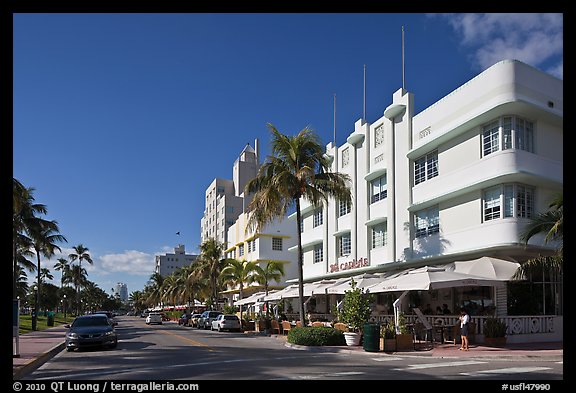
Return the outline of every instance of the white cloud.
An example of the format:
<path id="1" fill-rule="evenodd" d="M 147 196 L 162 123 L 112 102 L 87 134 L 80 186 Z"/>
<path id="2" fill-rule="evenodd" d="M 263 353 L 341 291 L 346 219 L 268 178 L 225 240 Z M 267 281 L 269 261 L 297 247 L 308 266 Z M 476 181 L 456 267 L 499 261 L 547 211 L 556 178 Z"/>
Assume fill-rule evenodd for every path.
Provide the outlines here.
<path id="1" fill-rule="evenodd" d="M 534 14 L 524 13 L 504 14 L 498 13 L 496 14 L 443 14 L 439 16 L 445 18 L 461 38 L 461 44 L 471 51 L 471 61 L 482 69 L 486 69 L 498 61 L 506 59 L 516 59 L 536 67 L 543 67 L 557 77 L 563 77 L 563 15 L 539 13 Z"/>
<path id="2" fill-rule="evenodd" d="M 127 250 L 120 254 L 110 254 L 99 257 L 101 263 L 101 267 L 104 272 L 100 272 L 101 274 L 108 273 L 121 273 L 130 275 L 145 276 L 149 276 L 154 272 L 155 266 L 155 256 L 135 250 Z"/>

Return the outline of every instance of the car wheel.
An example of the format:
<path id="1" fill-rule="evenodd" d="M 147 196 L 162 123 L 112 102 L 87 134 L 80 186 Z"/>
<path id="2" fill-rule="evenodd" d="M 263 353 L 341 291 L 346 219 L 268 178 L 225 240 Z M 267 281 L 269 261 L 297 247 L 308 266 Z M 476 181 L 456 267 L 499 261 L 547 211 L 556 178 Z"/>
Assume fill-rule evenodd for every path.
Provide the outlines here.
<path id="1" fill-rule="evenodd" d="M 221 332 L 221 328 L 222 327 L 218 326 L 217 331 L 220 332 Z"/>
<path id="2" fill-rule="evenodd" d="M 110 345 L 110 348 L 113 349 L 117 348 L 118 343 L 116 340 L 114 343 Z"/>
<path id="3" fill-rule="evenodd" d="M 67 347 L 66 350 L 67 352 L 71 352 L 75 349 L 72 347 Z"/>

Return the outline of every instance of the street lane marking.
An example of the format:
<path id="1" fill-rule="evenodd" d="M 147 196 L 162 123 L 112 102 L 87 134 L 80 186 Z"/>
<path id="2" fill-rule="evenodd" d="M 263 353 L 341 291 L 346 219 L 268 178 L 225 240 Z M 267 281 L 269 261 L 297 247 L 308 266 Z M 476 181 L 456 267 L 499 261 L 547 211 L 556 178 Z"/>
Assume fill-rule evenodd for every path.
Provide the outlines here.
<path id="1" fill-rule="evenodd" d="M 371 358 L 372 360 L 380 362 L 391 361 L 403 360 L 399 357 L 380 357 L 378 358 Z"/>
<path id="2" fill-rule="evenodd" d="M 419 364 L 409 365 L 407 367 L 399 368 L 392 369 L 392 370 L 399 371 L 409 370 L 422 369 L 433 368 L 444 367 L 461 366 L 477 364 L 483 364 L 488 362 L 479 361 L 475 361 L 471 360 L 472 361 L 458 361 L 454 362 L 436 363 Z"/>
<path id="3" fill-rule="evenodd" d="M 460 373 L 461 375 L 470 376 L 480 376 L 484 374 L 508 374 L 527 373 L 531 372 L 540 371 L 550 370 L 552 368 L 546 367 L 513 367 L 511 368 L 500 369 L 488 370 L 479 371 L 468 373 Z"/>
<path id="4" fill-rule="evenodd" d="M 215 351 L 213 348 L 208 345 L 205 344 L 189 338 L 185 337 L 179 335 L 166 330 L 160 330 L 159 328 L 158 332 L 165 334 L 171 335 L 177 338 L 190 343 L 195 346 L 200 346 L 206 348 L 207 350 L 212 352 Z"/>

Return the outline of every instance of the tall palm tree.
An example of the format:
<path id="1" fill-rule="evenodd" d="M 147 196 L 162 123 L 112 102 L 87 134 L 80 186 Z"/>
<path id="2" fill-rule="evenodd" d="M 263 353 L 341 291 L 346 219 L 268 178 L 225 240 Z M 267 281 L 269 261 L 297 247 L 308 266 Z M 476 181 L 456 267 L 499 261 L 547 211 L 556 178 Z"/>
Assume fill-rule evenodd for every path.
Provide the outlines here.
<path id="1" fill-rule="evenodd" d="M 284 269 L 285 263 L 278 261 L 266 261 L 264 266 L 258 265 L 256 269 L 256 280 L 259 284 L 264 286 L 265 292 L 268 296 L 269 284 L 272 281 L 280 282 L 285 273 Z"/>
<path id="2" fill-rule="evenodd" d="M 220 279 L 224 284 L 226 286 L 238 287 L 239 291 L 239 299 L 243 299 L 244 284 L 249 285 L 254 282 L 256 282 L 257 263 L 250 261 L 240 261 L 236 259 L 227 259 L 227 265 L 222 270 Z M 240 316 L 242 319 L 242 305 L 240 305 Z"/>
<path id="3" fill-rule="evenodd" d="M 28 277 L 26 272 L 22 266 L 17 266 L 17 275 L 18 277 L 16 285 L 16 296 L 23 300 L 24 300 L 29 290 L 28 281 Z"/>
<path id="4" fill-rule="evenodd" d="M 267 124 L 272 134 L 272 154 L 259 169 L 257 177 L 248 182 L 245 188 L 245 194 L 254 193 L 253 198 L 248 207 L 249 217 L 249 227 L 258 229 L 278 218 L 283 218 L 289 210 L 295 207 L 296 212 L 298 249 L 298 266 L 300 313 L 300 321 L 304 326 L 303 265 L 303 255 L 300 225 L 302 220 L 300 206 L 301 198 L 307 200 L 315 207 L 321 207 L 331 197 L 346 203 L 352 204 L 350 185 L 350 176 L 343 174 L 330 172 L 330 162 L 324 155 L 324 149 L 318 137 L 310 128 L 306 127 L 295 136 L 287 136 L 282 134 L 273 125 Z"/>
<path id="5" fill-rule="evenodd" d="M 45 282 L 54 278 L 52 274 L 48 268 L 42 268 L 41 271 L 40 276 L 40 280 L 41 282 Z"/>
<path id="6" fill-rule="evenodd" d="M 48 226 L 41 225 L 38 227 L 33 227 L 31 231 L 31 237 L 33 242 L 33 246 L 37 259 L 37 278 L 38 288 L 36 292 L 37 299 L 36 306 L 40 307 L 39 301 L 41 292 L 42 279 L 41 275 L 43 270 L 41 267 L 41 255 L 49 259 L 53 256 L 56 250 L 61 251 L 60 247 L 55 243 L 60 242 L 67 242 L 67 239 L 59 233 L 57 222 L 53 220 Z"/>
<path id="7" fill-rule="evenodd" d="M 79 263 L 78 265 L 81 269 L 81 264 L 83 260 L 93 265 L 93 261 L 89 253 L 89 249 L 81 244 L 73 247 L 75 252 L 68 255 L 72 264 L 77 259 Z M 80 297 L 79 284 L 75 282 L 76 286 L 76 292 L 77 310 L 77 314 L 79 313 Z"/>
<path id="8" fill-rule="evenodd" d="M 68 284 L 70 283 L 74 284 L 75 288 L 76 296 L 76 315 L 79 315 L 80 309 L 80 288 L 85 286 L 89 282 L 87 278 L 87 270 L 79 265 L 72 265 L 68 270 L 66 276 L 65 274 L 64 283 Z"/>
<path id="9" fill-rule="evenodd" d="M 532 272 L 541 272 L 546 270 L 556 274 L 562 275 L 563 265 L 563 193 L 560 192 L 554 196 L 549 206 L 549 210 L 545 212 L 537 214 L 528 224 L 520 236 L 520 240 L 526 244 L 533 237 L 540 234 L 544 235 L 544 243 L 556 242 L 557 246 L 555 255 L 543 255 L 530 259 L 521 265 L 513 278 L 518 279 L 529 276 Z"/>
<path id="10" fill-rule="evenodd" d="M 255 279 L 259 284 L 264 286 L 265 294 L 268 295 L 270 281 L 280 282 L 285 273 L 284 270 L 284 263 L 279 261 L 267 261 L 264 266 L 258 265 L 256 269 L 256 274 Z M 268 302 L 266 302 L 266 308 L 267 314 L 269 311 Z"/>
<path id="11" fill-rule="evenodd" d="M 22 258 L 22 253 L 29 249 L 32 245 L 32 232 L 37 228 L 51 228 L 55 231 L 59 231 L 55 223 L 36 216 L 39 214 L 47 214 L 47 209 L 45 205 L 36 203 L 33 194 L 35 189 L 31 187 L 27 188 L 21 183 L 17 179 L 13 178 L 13 296 L 16 297 L 16 285 L 18 277 L 17 268 L 17 264 L 27 261 L 26 258 Z"/>
<path id="12" fill-rule="evenodd" d="M 218 279 L 222 270 L 225 265 L 225 261 L 222 257 L 226 245 L 213 238 L 209 238 L 200 245 L 200 254 L 194 265 L 194 270 L 200 275 L 208 278 L 210 285 L 210 291 L 213 306 L 218 307 L 219 288 Z"/>
<path id="13" fill-rule="evenodd" d="M 55 262 L 54 269 L 57 271 L 61 271 L 61 288 L 63 287 L 64 281 L 64 277 L 66 272 L 70 267 L 70 262 L 65 258 L 58 258 L 56 264 Z"/>
<path id="14" fill-rule="evenodd" d="M 160 273 L 155 272 L 151 275 L 150 280 L 150 284 L 145 287 L 144 294 L 145 292 L 144 298 L 144 302 L 149 306 L 154 306 L 160 303 L 162 299 L 162 293 L 161 289 L 163 284 L 164 278 Z"/>

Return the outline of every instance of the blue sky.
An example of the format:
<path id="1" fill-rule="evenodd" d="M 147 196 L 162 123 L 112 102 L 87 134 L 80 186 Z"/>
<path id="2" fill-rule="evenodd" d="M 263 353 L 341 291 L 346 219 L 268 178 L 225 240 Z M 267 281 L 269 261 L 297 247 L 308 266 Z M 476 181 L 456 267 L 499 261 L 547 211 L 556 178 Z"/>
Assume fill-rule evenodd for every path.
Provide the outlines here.
<path id="1" fill-rule="evenodd" d="M 142 289 L 154 269 L 154 255 L 172 252 L 176 244 L 184 244 L 188 253 L 198 253 L 205 190 L 215 177 L 232 179 L 232 164 L 247 143 L 260 139 L 262 158 L 269 154 L 268 122 L 290 136 L 310 125 L 325 144 L 332 140 L 334 127 L 333 94 L 337 97 L 337 145 L 343 144 L 363 111 L 363 71 L 366 64 L 366 121 L 377 120 L 402 84 L 401 29 L 405 29 L 405 87 L 414 94 L 417 114 L 500 59 L 516 58 L 563 80 L 563 14 L 425 14 L 299 13 L 213 14 L 15 13 L 13 21 L 13 176 L 29 187 L 35 187 L 35 200 L 48 206 L 46 218 L 56 220 L 68 242 L 60 245 L 65 256 L 79 243 L 89 248 L 95 264 L 86 266 L 90 279 L 109 294 L 116 282 L 127 282 L 129 292 Z M 50 268 L 58 255 L 42 263 Z M 55 283 L 59 283 L 60 273 L 54 271 Z"/>

